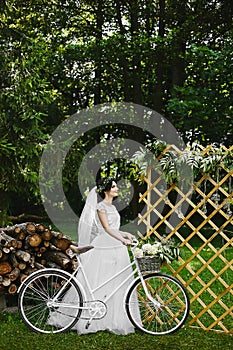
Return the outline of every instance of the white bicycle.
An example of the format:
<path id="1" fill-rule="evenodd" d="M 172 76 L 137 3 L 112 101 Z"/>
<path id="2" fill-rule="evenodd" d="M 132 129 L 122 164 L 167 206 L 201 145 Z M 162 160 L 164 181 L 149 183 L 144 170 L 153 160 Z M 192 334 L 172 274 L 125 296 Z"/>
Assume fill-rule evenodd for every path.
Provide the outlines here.
<path id="1" fill-rule="evenodd" d="M 157 272 L 144 273 L 140 271 L 137 259 L 133 259 L 131 263 L 115 275 L 93 290 L 91 289 L 79 255 L 94 247 L 88 247 L 78 248 L 76 252 L 78 265 L 76 270 L 71 274 L 63 270 L 52 268 L 47 268 L 34 272 L 25 279 L 19 289 L 18 307 L 20 315 L 25 324 L 32 330 L 39 333 L 61 333 L 69 330 L 82 318 L 86 319 L 86 328 L 88 328 L 93 319 L 101 319 L 106 315 L 107 311 L 106 303 L 130 278 L 134 277 L 133 281 L 129 287 L 123 300 L 118 301 L 123 303 L 129 319 L 134 326 L 145 333 L 153 335 L 163 335 L 173 333 L 183 326 L 189 314 L 190 306 L 189 298 L 186 290 L 182 284 L 175 278 L 169 275 Z M 126 270 L 131 265 L 133 269 L 131 275 L 124 280 L 115 290 L 103 300 L 96 300 L 95 295 L 95 291 L 103 287 Z M 66 323 L 63 325 L 53 325 L 48 322 L 53 312 L 56 312 L 66 317 Z M 87 300 L 86 295 L 86 291 L 76 276 L 78 271 L 82 271 L 83 277 L 88 288 L 88 294 L 91 295 L 91 300 Z M 67 302 L 64 297 L 71 287 L 73 297 L 72 301 Z M 140 317 L 135 316 L 135 304 L 136 302 Z M 137 244 L 132 244 L 132 251 Z"/>

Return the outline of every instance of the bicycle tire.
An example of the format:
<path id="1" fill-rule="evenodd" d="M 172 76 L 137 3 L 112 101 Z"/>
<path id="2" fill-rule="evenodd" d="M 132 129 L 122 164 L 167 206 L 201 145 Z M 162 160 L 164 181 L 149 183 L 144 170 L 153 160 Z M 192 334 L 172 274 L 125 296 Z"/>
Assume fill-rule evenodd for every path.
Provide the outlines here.
<path id="1" fill-rule="evenodd" d="M 145 333 L 153 335 L 164 335 L 173 333 L 183 326 L 189 314 L 190 304 L 188 293 L 182 284 L 175 277 L 160 273 L 151 273 L 143 277 L 150 295 L 155 302 L 150 301 L 146 295 L 141 280 L 139 279 L 134 283 L 127 294 L 125 301 L 126 312 L 132 324 Z"/>
<path id="2" fill-rule="evenodd" d="M 19 313 L 23 321 L 28 327 L 30 329 L 38 333 L 59 333 L 67 331 L 73 327 L 81 316 L 82 309 L 78 308 L 62 307 L 63 306 L 55 307 L 51 306 L 49 303 L 52 299 L 67 282 L 67 284 L 58 299 L 58 303 L 64 301 L 72 306 L 79 304 L 81 308 L 83 305 L 83 297 L 80 289 L 76 281 L 70 278 L 69 274 L 52 269 L 47 269 L 39 271 L 31 276 L 22 287 L 19 293 L 18 304 Z M 70 290 L 72 294 L 71 300 L 67 301 L 67 297 Z"/>

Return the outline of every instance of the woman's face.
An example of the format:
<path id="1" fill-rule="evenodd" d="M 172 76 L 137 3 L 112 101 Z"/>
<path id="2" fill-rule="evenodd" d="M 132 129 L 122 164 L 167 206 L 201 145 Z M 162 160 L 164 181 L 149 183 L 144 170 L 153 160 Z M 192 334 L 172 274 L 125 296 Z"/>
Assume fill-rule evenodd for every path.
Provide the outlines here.
<path id="1" fill-rule="evenodd" d="M 117 185 L 115 181 L 113 181 L 112 184 L 111 189 L 106 193 L 110 196 L 113 197 L 113 198 L 118 196 L 118 189 Z"/>

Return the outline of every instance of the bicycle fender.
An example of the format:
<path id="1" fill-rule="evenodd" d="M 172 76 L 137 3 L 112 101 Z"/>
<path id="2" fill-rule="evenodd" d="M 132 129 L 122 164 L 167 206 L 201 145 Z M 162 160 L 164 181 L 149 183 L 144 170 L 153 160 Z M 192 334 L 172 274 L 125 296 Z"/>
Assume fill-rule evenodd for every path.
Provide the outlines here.
<path id="1" fill-rule="evenodd" d="M 27 282 L 28 280 L 42 271 L 47 273 L 50 274 L 50 272 L 55 272 L 53 271 L 61 272 L 67 276 L 69 279 L 71 276 L 72 275 L 68 272 L 60 269 L 54 268 L 47 268 L 43 269 L 35 271 L 29 275 L 28 275 L 26 279 L 22 282 L 17 291 L 18 294 L 22 288 Z M 84 289 L 82 285 L 77 279 L 74 275 L 73 278 L 79 287 L 82 293 L 86 301 L 86 294 Z"/>
<path id="2" fill-rule="evenodd" d="M 53 268 L 47 268 L 43 269 L 37 270 L 32 273 L 25 278 L 25 279 L 20 285 L 17 291 L 17 293 L 19 293 L 24 284 L 27 283 L 28 280 L 35 275 L 42 271 L 44 271 L 48 272 L 48 274 L 52 271 L 56 270 L 56 271 L 60 272 L 61 271 L 67 274 L 68 275 L 65 271 L 59 269 Z"/>

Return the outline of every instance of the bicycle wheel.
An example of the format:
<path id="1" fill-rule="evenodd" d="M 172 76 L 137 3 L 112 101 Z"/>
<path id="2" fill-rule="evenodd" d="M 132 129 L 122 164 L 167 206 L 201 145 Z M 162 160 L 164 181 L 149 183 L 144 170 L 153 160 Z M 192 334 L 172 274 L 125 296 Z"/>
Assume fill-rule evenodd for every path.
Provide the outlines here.
<path id="1" fill-rule="evenodd" d="M 143 286 L 141 280 L 137 280 L 130 289 L 126 297 L 125 305 L 127 314 L 134 326 L 146 333 L 154 335 L 163 335 L 175 332 L 177 330 L 184 324 L 188 316 L 190 307 L 190 303 L 188 295 L 184 287 L 178 280 L 171 276 L 159 273 L 151 273 L 143 277 L 150 297 L 147 296 Z"/>
<path id="2" fill-rule="evenodd" d="M 83 301 L 82 294 L 78 285 L 75 281 L 71 279 L 69 275 L 61 271 L 57 271 L 53 269 L 45 269 L 47 270 L 42 270 L 30 277 L 22 287 L 19 294 L 18 302 L 19 312 L 22 319 L 27 326 L 32 330 L 39 333 L 58 333 L 66 331 L 73 327 L 80 317 L 82 311 Z M 54 299 L 57 303 L 52 303 Z"/>

